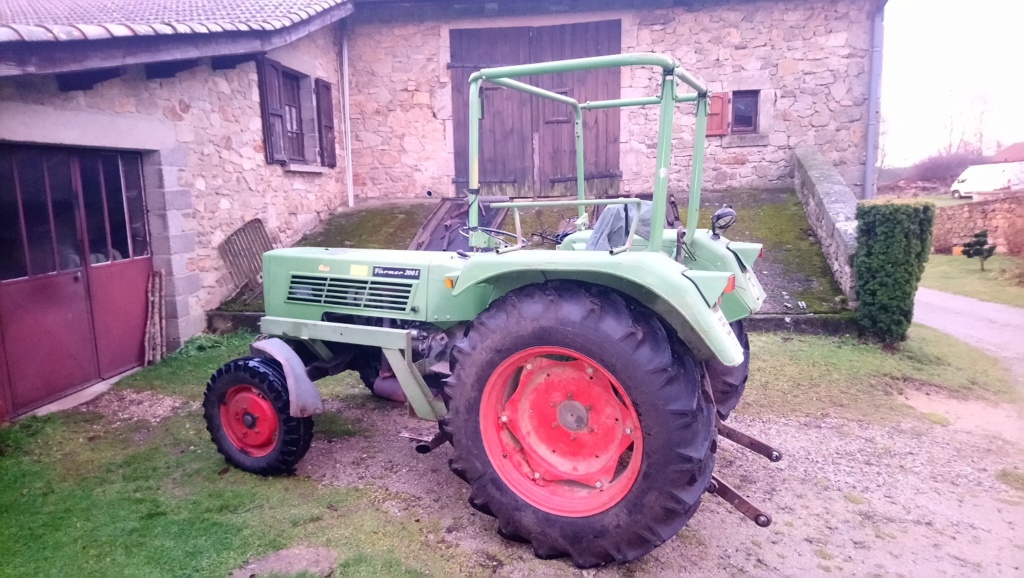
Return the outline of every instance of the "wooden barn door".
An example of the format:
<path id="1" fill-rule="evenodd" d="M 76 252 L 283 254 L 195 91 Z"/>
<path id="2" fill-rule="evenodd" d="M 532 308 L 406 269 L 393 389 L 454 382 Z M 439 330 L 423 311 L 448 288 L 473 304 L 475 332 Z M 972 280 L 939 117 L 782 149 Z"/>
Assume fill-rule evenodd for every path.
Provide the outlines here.
<path id="1" fill-rule="evenodd" d="M 575 145 L 572 110 L 567 106 L 519 92 L 485 84 L 483 94 L 484 117 L 481 123 L 481 189 L 483 194 L 499 194 L 517 197 L 538 197 L 576 195 Z M 458 192 L 464 192 L 468 178 L 468 79 L 471 73 L 485 67 L 566 59 L 619 53 L 621 49 L 621 21 L 613 20 L 554 26 L 451 30 L 451 54 L 456 182 Z M 589 195 L 598 196 L 619 192 L 619 109 L 585 112 L 584 120 L 585 177 Z M 580 102 L 619 98 L 621 85 L 619 68 L 531 77 L 524 81 L 573 98 Z"/>

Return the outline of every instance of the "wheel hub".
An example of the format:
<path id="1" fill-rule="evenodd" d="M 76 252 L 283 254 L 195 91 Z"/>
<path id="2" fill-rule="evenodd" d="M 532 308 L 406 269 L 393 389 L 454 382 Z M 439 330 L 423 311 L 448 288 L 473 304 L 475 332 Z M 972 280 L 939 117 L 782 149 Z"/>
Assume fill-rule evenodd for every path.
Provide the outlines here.
<path id="1" fill-rule="evenodd" d="M 538 508 L 560 515 L 588 516 L 605 510 L 622 500 L 638 476 L 643 443 L 638 415 L 618 381 L 598 364 L 571 350 L 555 347 L 534 347 L 512 356 L 499 365 L 486 385 L 481 404 L 481 418 L 490 421 L 482 425 L 485 447 L 499 475 L 519 495 Z"/>
<path id="2" fill-rule="evenodd" d="M 568 431 L 576 432 L 585 429 L 588 423 L 589 414 L 586 408 L 580 402 L 573 400 L 568 400 L 559 404 L 557 413 L 559 424 Z"/>
<path id="3" fill-rule="evenodd" d="M 244 426 L 250 429 L 254 428 L 256 424 L 256 416 L 251 413 L 247 412 L 242 416 L 242 421 Z"/>
<path id="4" fill-rule="evenodd" d="M 272 403 L 255 387 L 248 385 L 237 385 L 228 390 L 220 409 L 222 426 L 228 438 L 239 450 L 253 457 L 261 457 L 270 453 L 276 445 L 280 426 L 277 412 Z"/>

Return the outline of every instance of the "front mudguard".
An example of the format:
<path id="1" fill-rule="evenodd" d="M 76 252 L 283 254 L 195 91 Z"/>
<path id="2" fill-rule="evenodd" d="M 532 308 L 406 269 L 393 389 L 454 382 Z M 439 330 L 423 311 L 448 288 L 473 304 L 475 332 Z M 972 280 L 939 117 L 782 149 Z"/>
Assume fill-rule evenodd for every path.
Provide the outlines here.
<path id="1" fill-rule="evenodd" d="M 293 417 L 308 417 L 323 413 L 325 409 L 323 402 L 318 390 L 313 382 L 308 376 L 305 365 L 296 352 L 284 341 L 278 338 L 267 338 L 255 341 L 250 346 L 250 351 L 252 355 L 276 360 L 281 366 L 286 379 L 289 396 L 289 414 Z"/>

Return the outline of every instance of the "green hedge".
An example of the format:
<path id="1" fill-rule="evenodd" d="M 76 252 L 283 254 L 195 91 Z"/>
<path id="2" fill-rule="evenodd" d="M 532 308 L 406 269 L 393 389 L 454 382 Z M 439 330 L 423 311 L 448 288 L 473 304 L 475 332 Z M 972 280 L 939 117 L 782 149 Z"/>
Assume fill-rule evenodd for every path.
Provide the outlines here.
<path id="1" fill-rule="evenodd" d="M 930 251 L 935 210 L 934 205 L 926 202 L 904 202 L 876 203 L 860 203 L 857 208 L 858 229 L 857 250 L 854 261 L 856 277 L 856 293 L 858 302 L 857 321 L 863 335 L 891 343 L 905 340 L 913 315 L 914 297 Z"/>

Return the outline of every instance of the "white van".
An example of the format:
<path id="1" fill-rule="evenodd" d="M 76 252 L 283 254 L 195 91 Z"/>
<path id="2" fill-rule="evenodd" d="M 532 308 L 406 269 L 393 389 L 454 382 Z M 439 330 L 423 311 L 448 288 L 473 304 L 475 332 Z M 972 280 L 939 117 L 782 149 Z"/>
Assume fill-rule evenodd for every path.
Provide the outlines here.
<path id="1" fill-rule="evenodd" d="M 1011 163 L 999 163 L 969 166 L 951 186 L 950 190 L 953 198 L 971 197 L 976 193 L 981 193 L 1008 190 L 1014 191 L 1024 189 L 1024 162 L 1015 162 Z"/>

